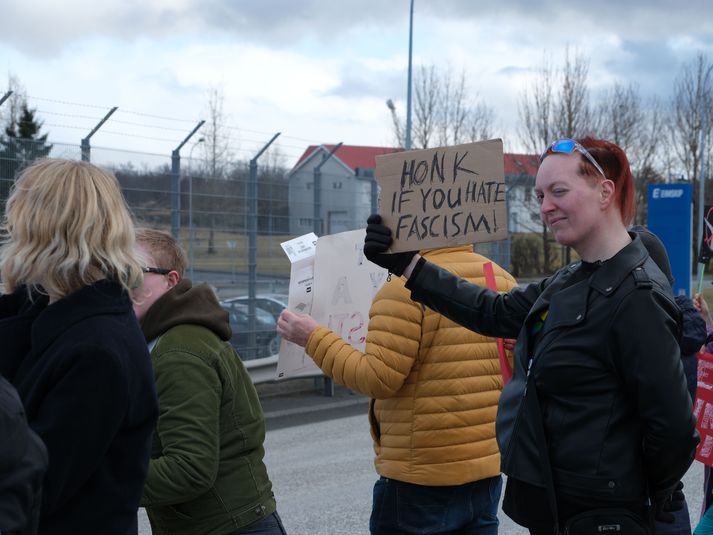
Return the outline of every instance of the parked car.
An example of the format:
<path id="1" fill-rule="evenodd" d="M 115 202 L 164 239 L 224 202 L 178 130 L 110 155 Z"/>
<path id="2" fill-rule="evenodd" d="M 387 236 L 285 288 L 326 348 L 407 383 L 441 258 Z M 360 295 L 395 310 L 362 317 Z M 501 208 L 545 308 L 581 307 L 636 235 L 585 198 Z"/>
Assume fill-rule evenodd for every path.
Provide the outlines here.
<path id="1" fill-rule="evenodd" d="M 284 294 L 272 293 L 256 294 L 254 301 L 256 308 L 266 311 L 272 315 L 276 324 L 281 312 L 287 307 L 288 296 Z M 277 335 L 269 341 L 268 351 L 268 355 L 273 355 L 279 353 L 281 338 Z M 249 307 L 250 300 L 249 296 L 238 296 L 240 297 L 228 298 L 223 302 L 227 304 L 241 304 Z"/>
<path id="2" fill-rule="evenodd" d="M 286 294 L 270 293 L 262 293 L 255 296 L 255 306 L 267 311 L 271 313 L 275 319 L 276 322 L 281 312 L 287 307 L 288 297 Z M 240 296 L 231 298 L 225 300 L 226 303 L 241 303 L 249 306 L 250 296 Z"/>
<path id="3" fill-rule="evenodd" d="M 279 353 L 280 339 L 276 333 L 276 320 L 271 313 L 259 307 L 255 306 L 255 346 L 250 345 L 249 312 L 248 305 L 240 302 L 222 301 L 221 305 L 228 311 L 232 333 L 231 343 L 244 361 L 268 356 Z"/>

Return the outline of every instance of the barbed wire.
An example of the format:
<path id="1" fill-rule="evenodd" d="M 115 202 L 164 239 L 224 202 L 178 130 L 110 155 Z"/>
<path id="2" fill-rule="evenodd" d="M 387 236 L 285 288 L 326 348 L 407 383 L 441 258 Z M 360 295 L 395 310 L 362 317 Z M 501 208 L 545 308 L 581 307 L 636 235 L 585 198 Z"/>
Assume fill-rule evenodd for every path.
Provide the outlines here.
<path id="1" fill-rule="evenodd" d="M 49 102 L 67 105 L 89 108 L 107 110 L 113 106 L 105 106 L 95 105 L 83 103 L 78 103 L 56 99 L 52 99 L 41 97 L 26 95 L 25 94 L 25 98 L 29 100 L 36 100 L 45 102 Z"/>
<path id="2" fill-rule="evenodd" d="M 186 119 L 174 117 L 162 116 L 143 112 L 124 109 L 119 107 L 114 114 L 126 114 L 169 121 L 193 124 L 197 122 L 195 119 Z M 74 102 L 63 100 L 27 95 L 26 99 L 94 109 L 109 110 L 114 106 L 106 106 Z M 240 127 L 225 123 L 218 123 L 216 128 L 223 128 L 239 132 L 248 132 L 254 134 L 262 134 L 266 136 L 272 136 L 276 132 L 271 132 L 256 130 Z M 81 115 L 55 112 L 47 110 L 42 110 L 37 112 L 61 116 L 89 119 L 99 121 L 102 117 L 85 116 Z M 179 131 L 184 130 L 164 126 L 152 125 L 124 121 L 122 123 L 136 126 Z M 313 144 L 319 144 L 319 142 L 301 137 L 284 134 L 280 136 L 283 138 L 306 142 Z M 122 122 L 113 118 L 109 119 L 113 122 Z"/>
<path id="3" fill-rule="evenodd" d="M 56 119 L 41 123 L 43 127 L 55 129 L 66 129 L 89 133 L 94 126 L 106 116 L 98 114 L 72 113 L 67 108 L 76 107 L 106 112 L 115 106 L 102 105 L 31 95 L 23 95 L 29 102 L 58 104 L 66 109 L 52 110 L 50 106 L 38 106 L 37 115 Z M 240 127 L 229 123 L 219 123 L 213 126 L 218 133 L 212 134 L 209 125 L 205 125 L 196 133 L 206 138 L 214 137 L 216 144 L 227 145 L 227 152 L 231 154 L 233 162 L 253 157 L 275 133 L 266 131 Z M 128 120 L 121 118 L 121 114 L 195 126 L 198 120 L 153 114 L 129 109 L 118 108 L 108 120 L 105 126 L 116 125 L 151 130 L 155 132 L 178 133 L 187 134 L 191 130 L 174 125 L 163 125 L 154 123 Z M 282 159 L 291 160 L 296 164 L 304 155 L 309 146 L 321 146 L 324 142 L 282 133 L 275 143 L 268 150 L 268 154 L 276 154 L 278 161 Z M 177 139 L 172 136 L 153 135 L 138 131 L 127 131 L 103 127 L 96 133 L 130 139 L 171 144 L 167 152 L 182 142 L 184 137 Z M 149 152 L 130 149 L 92 145 L 93 149 L 140 155 L 164 157 L 167 154 L 154 150 Z M 53 141 L 53 143 L 70 146 L 76 146 L 77 142 Z M 92 124 L 82 124 L 89 120 Z M 257 137 L 265 136 L 263 140 Z"/>

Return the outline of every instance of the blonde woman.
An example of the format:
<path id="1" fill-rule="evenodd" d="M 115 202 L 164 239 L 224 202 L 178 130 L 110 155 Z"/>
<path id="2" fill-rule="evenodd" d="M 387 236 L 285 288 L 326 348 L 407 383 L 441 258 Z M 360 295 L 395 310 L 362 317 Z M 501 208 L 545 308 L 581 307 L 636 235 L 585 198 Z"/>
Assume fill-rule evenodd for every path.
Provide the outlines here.
<path id="1" fill-rule="evenodd" d="M 0 338 L 4 345 L 0 357 L 0 372 L 14 384 L 22 400 L 29 424 L 48 447 L 49 465 L 43 488 L 39 533 L 65 534 L 94 533 L 124 535 L 137 532 L 136 514 L 147 470 L 152 430 L 157 416 L 157 405 L 149 356 L 133 311 L 130 290 L 142 282 L 142 270 L 134 252 L 134 226 L 114 175 L 88 163 L 47 158 L 30 166 L 20 175 L 7 202 L 3 227 L 4 238 L 0 253 L 0 269 L 6 294 L 0 297 Z"/>

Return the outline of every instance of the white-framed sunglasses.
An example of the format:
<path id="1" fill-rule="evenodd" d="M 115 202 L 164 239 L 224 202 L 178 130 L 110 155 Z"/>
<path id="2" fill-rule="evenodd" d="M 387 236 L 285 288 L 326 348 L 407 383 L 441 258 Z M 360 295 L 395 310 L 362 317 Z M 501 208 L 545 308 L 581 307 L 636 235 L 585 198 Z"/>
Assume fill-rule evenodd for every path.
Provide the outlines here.
<path id="1" fill-rule="evenodd" d="M 607 177 L 602 168 L 586 148 L 576 141 L 572 139 L 559 139 L 550 144 L 543 152 L 540 158 L 540 164 L 543 160 L 548 152 L 570 154 L 576 151 L 583 155 L 601 174 L 605 178 Z"/>

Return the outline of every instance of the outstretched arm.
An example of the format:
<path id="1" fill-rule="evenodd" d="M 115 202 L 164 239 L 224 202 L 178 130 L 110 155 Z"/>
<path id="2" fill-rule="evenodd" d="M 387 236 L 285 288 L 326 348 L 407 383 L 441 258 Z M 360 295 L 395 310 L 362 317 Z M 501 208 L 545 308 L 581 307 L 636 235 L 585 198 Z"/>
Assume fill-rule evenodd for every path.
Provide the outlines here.
<path id="1" fill-rule="evenodd" d="M 310 316 L 285 310 L 279 318 L 277 332 L 284 338 L 304 347 L 307 353 L 328 377 L 332 377 L 336 382 L 372 398 L 381 399 L 390 397 L 401 388 L 419 352 L 423 311 L 421 306 L 411 300 L 401 281 L 395 279 L 384 286 L 372 303 L 364 352 L 360 351 L 334 331 L 325 326 L 321 326 Z"/>

